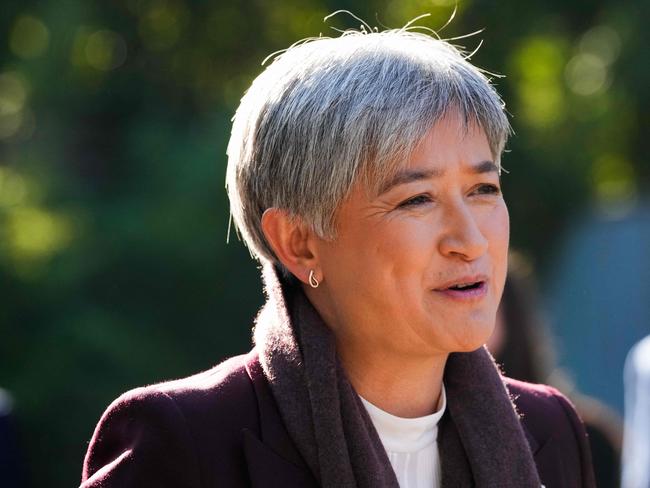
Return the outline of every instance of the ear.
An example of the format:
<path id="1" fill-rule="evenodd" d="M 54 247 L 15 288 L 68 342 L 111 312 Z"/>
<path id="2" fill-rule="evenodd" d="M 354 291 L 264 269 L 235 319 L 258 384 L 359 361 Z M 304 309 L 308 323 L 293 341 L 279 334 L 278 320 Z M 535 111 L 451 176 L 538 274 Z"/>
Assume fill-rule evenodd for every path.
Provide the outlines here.
<path id="1" fill-rule="evenodd" d="M 267 241 L 282 264 L 293 274 L 304 283 L 308 283 L 310 270 L 314 270 L 317 279 L 320 279 L 320 271 L 316 251 L 315 241 L 318 237 L 314 233 L 300 218 L 291 216 L 285 211 L 275 208 L 270 208 L 263 213 L 261 221 L 263 233 Z"/>

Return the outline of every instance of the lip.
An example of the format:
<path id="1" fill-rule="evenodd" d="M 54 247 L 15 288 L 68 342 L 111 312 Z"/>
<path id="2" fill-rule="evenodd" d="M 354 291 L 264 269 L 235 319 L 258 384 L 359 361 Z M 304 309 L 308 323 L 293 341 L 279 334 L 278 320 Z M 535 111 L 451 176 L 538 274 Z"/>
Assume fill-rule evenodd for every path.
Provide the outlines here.
<path id="1" fill-rule="evenodd" d="M 473 301 L 482 299 L 487 295 L 488 287 L 488 277 L 484 275 L 472 275 L 457 278 L 446 283 L 440 287 L 432 290 L 446 297 L 462 301 Z M 460 290 L 450 289 L 451 286 L 463 283 L 476 283 L 481 282 L 478 287 L 465 290 Z"/>

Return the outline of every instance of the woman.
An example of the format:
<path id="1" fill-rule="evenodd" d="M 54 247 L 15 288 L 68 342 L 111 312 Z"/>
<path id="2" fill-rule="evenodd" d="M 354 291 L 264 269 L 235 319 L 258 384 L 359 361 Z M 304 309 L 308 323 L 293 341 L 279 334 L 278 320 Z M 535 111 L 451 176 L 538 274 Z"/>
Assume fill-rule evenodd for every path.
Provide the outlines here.
<path id="1" fill-rule="evenodd" d="M 593 486 L 590 457 L 582 424 L 569 402 L 554 389 L 503 379 L 483 345 L 491 333 L 506 274 L 509 228 L 508 213 L 499 188 L 500 157 L 510 129 L 501 100 L 484 75 L 447 42 L 404 30 L 346 34 L 336 39 L 320 38 L 294 46 L 282 54 L 252 83 L 235 115 L 230 143 L 227 183 L 233 218 L 242 238 L 262 265 L 268 300 L 255 322 L 255 349 L 194 377 L 134 390 L 117 399 L 102 417 L 90 444 L 84 466 L 83 487 L 173 486 L 178 487 L 254 486 L 395 487 L 447 486 L 550 487 Z"/>

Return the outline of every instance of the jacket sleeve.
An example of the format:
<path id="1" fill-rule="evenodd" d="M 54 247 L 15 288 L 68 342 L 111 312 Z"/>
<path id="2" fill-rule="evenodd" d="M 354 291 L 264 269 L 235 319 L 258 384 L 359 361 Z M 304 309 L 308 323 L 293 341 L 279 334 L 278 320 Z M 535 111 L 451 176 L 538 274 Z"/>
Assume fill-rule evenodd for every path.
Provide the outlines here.
<path id="1" fill-rule="evenodd" d="M 123 395 L 110 405 L 99 421 L 89 445 L 84 461 L 81 488 L 131 488 L 149 486 L 183 488 L 196 488 L 200 487 L 199 470 L 192 438 L 188 430 L 183 414 L 172 397 L 163 392 L 147 388 L 139 388 Z"/>
<path id="2" fill-rule="evenodd" d="M 596 484 L 591 455 L 591 451 L 586 431 L 583 423 L 574 407 L 567 398 L 558 391 L 553 388 L 549 388 L 560 405 L 570 423 L 576 442 L 580 463 L 580 477 L 582 482 L 580 486 L 583 488 L 595 488 Z"/>

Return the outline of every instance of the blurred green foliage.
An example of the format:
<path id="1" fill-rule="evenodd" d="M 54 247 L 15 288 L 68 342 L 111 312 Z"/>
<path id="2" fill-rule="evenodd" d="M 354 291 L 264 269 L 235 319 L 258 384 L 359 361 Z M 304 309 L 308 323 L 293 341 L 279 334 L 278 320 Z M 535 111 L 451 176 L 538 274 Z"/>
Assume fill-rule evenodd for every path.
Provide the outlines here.
<path id="1" fill-rule="evenodd" d="M 103 409 L 119 393 L 132 387 L 208 368 L 226 356 L 247 350 L 250 344 L 250 325 L 262 298 L 257 269 L 240 243 L 225 244 L 229 210 L 223 186 L 229 121 L 245 88 L 261 70 L 260 63 L 267 55 L 309 35 L 337 35 L 331 28 L 359 27 L 359 21 L 341 15 L 324 24 L 323 17 L 337 9 L 349 9 L 372 25 L 398 27 L 422 13 L 432 13 L 418 23 L 435 29 L 445 24 L 455 6 L 451 0 L 293 0 L 263 1 L 115 0 L 107 3 L 78 0 L 4 0 L 0 22 L 0 384 L 14 393 L 31 486 L 73 487 L 79 478 L 85 446 Z M 460 1 L 456 18 L 440 35 L 450 38 L 486 27 L 486 32 L 457 42 L 472 51 L 483 38 L 486 42 L 472 59 L 481 67 L 507 76 L 496 81 L 511 113 L 516 133 L 504 158 L 504 186 L 511 213 L 514 245 L 527 251 L 543 269 L 570 217 L 593 203 L 606 207 L 646 197 L 650 173 L 646 159 L 650 75 L 644 52 L 650 41 L 644 19 L 650 18 L 650 2 L 610 0 Z"/>

